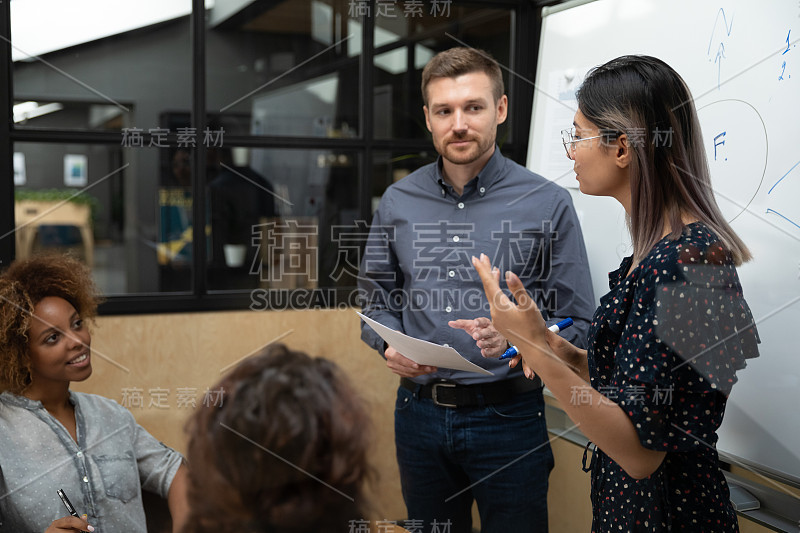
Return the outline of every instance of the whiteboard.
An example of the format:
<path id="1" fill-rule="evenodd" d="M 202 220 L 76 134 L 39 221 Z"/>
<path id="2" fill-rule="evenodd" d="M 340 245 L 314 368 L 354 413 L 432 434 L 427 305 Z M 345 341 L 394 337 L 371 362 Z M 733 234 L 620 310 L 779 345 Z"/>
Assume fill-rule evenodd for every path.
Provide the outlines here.
<path id="1" fill-rule="evenodd" d="M 800 2 L 796 0 L 725 0 L 712 2 L 705 0 L 601 0 L 568 4 L 544 12 L 528 156 L 528 168 L 570 189 L 584 231 L 596 300 L 608 290 L 607 273 L 618 268 L 621 258 L 632 253 L 622 208 L 614 199 L 585 196 L 578 191 L 575 175 L 560 140 L 560 130 L 571 126 L 576 106 L 573 93 L 589 68 L 624 54 L 646 54 L 660 58 L 679 71 L 691 88 L 702 127 L 717 200 L 732 226 L 749 247 L 755 259 L 739 268 L 740 278 L 762 340 L 760 358 L 749 360 L 730 396 L 718 443 L 719 452 L 730 462 L 800 485 L 800 216 L 800 46 Z"/>

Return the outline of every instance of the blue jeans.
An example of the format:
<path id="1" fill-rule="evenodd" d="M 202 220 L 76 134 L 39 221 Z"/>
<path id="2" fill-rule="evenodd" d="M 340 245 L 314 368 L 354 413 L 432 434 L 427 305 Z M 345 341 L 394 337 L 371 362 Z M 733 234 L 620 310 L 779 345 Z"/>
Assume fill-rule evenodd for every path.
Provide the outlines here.
<path id="1" fill-rule="evenodd" d="M 554 465 L 545 422 L 542 389 L 517 394 L 510 402 L 469 408 L 449 408 L 437 406 L 429 399 L 417 399 L 412 391 L 399 387 L 395 410 L 395 437 L 403 496 L 407 507 L 409 523 L 423 528 L 413 530 L 427 533 L 448 531 L 443 524 L 450 522 L 449 533 L 470 533 L 472 526 L 471 510 L 473 498 L 477 501 L 482 533 L 538 533 L 548 531 L 547 506 L 548 476 Z"/>

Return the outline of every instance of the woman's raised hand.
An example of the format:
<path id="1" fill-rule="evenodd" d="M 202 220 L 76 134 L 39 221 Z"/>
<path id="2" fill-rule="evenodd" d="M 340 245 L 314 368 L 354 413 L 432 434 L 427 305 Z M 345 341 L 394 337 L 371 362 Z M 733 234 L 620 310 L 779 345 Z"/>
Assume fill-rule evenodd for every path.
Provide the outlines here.
<path id="1" fill-rule="evenodd" d="M 530 354 L 532 350 L 540 352 L 550 351 L 546 340 L 546 327 L 543 319 L 534 300 L 527 292 L 520 279 L 514 274 L 509 271 L 506 275 L 506 282 L 517 303 L 515 305 L 501 290 L 499 284 L 499 272 L 496 267 L 492 267 L 489 259 L 485 254 L 481 254 L 480 258 L 472 258 L 473 265 L 480 276 L 490 307 L 493 326 L 514 344 L 523 356 Z"/>

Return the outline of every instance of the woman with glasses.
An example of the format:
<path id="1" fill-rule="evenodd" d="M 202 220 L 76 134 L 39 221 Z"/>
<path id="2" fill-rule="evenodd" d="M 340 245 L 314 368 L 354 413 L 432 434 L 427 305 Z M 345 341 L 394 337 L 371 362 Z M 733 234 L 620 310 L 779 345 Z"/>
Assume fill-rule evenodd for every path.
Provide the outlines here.
<path id="1" fill-rule="evenodd" d="M 563 131 L 563 141 L 583 194 L 615 197 L 625 208 L 634 251 L 609 277 L 610 292 L 602 297 L 589 331 L 588 350 L 580 350 L 547 329 L 535 304 L 512 273 L 505 278 L 516 300 L 516 306 L 499 290 L 499 273 L 484 255 L 473 261 L 492 305 L 493 324 L 521 351 L 511 364 L 521 361 L 527 374 L 538 373 L 573 421 L 595 446 L 589 466 L 584 463 L 592 478 L 593 531 L 739 531 L 715 446 L 728 395 L 747 359 L 758 356 L 758 336 L 735 269 L 751 254 L 723 217 L 715 201 L 695 106 L 685 81 L 663 61 L 647 56 L 622 56 L 592 70 L 580 88 L 573 128 Z"/>

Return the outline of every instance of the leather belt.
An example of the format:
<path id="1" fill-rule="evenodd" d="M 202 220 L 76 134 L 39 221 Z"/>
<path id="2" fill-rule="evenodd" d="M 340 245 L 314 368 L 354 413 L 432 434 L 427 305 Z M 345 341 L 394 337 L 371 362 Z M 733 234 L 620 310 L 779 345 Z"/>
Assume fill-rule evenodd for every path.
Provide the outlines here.
<path id="1" fill-rule="evenodd" d="M 407 378 L 401 378 L 400 386 L 413 392 L 418 399 L 432 399 L 437 406 L 453 408 L 464 407 L 473 407 L 491 404 L 500 404 L 511 400 L 517 394 L 537 389 L 542 387 L 542 383 L 538 375 L 532 380 L 521 376 L 511 379 L 488 383 L 465 385 L 443 380 L 421 385 Z"/>

